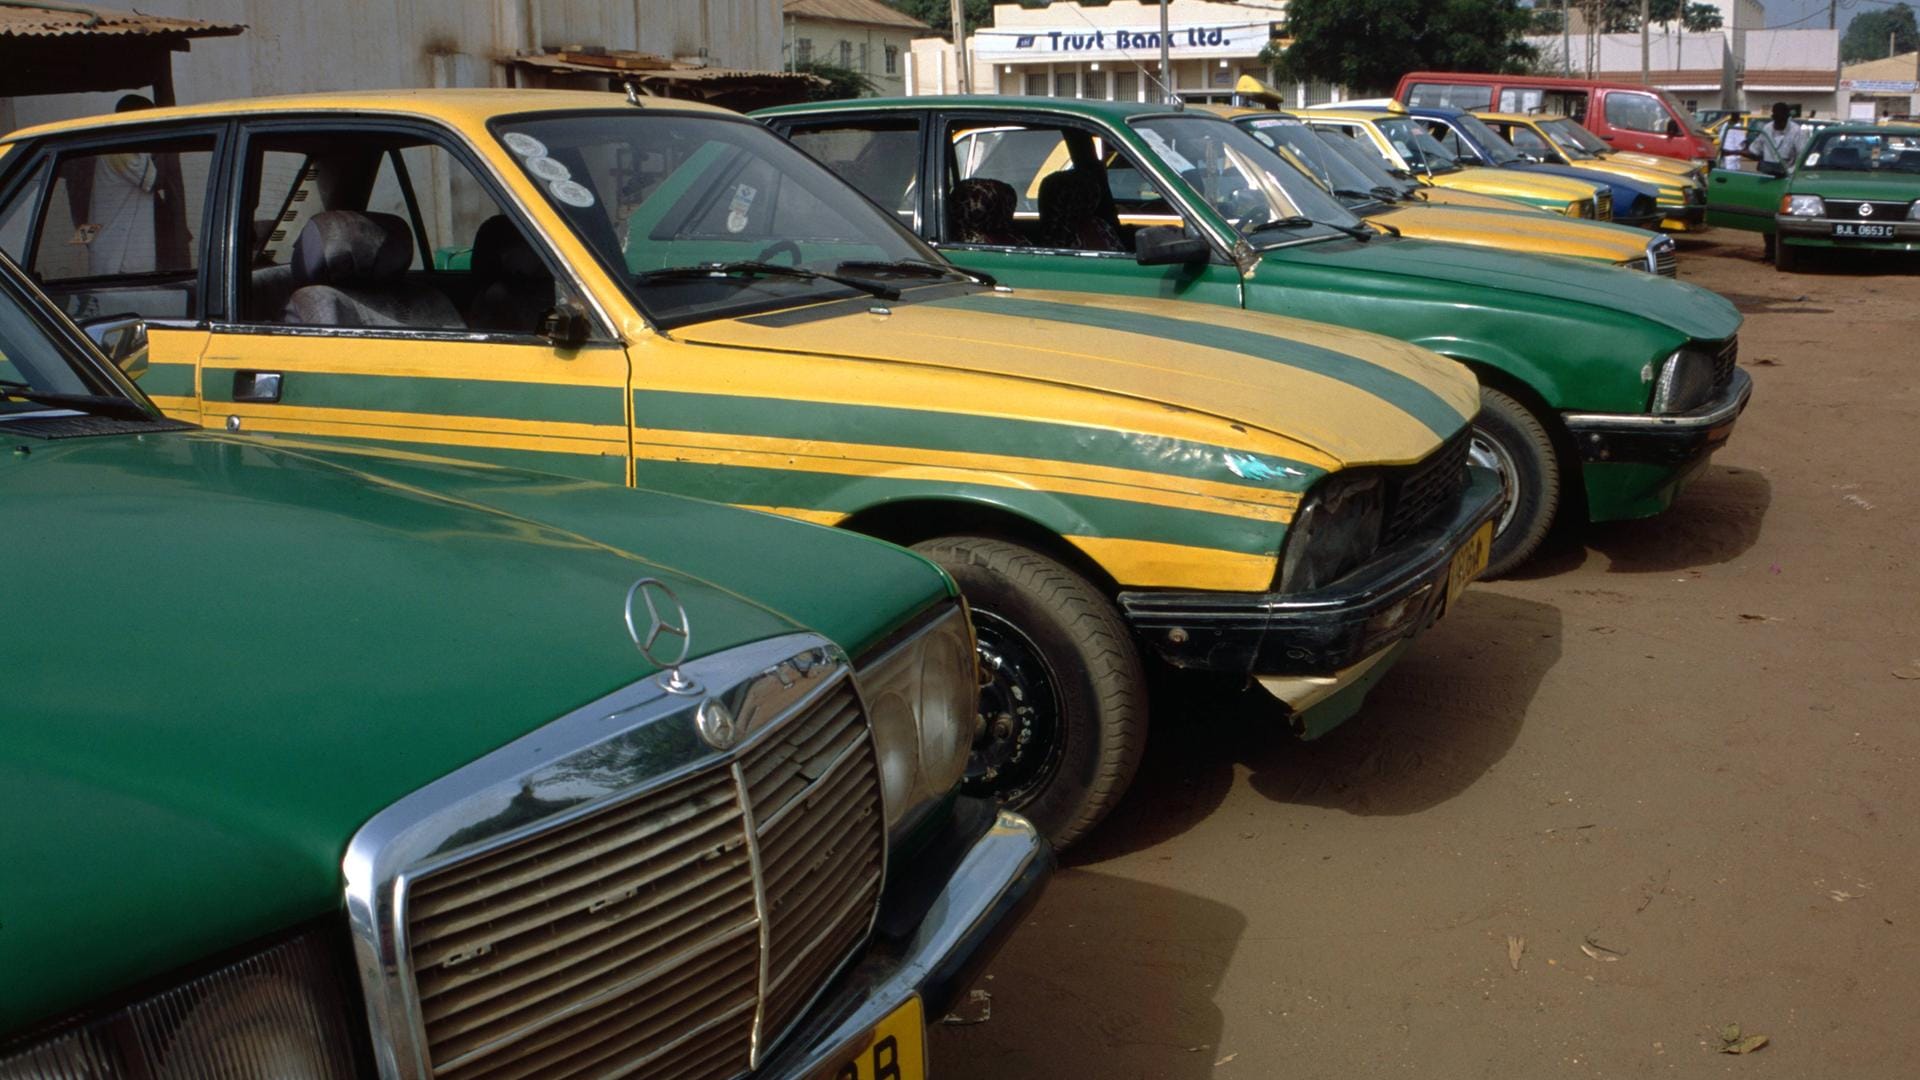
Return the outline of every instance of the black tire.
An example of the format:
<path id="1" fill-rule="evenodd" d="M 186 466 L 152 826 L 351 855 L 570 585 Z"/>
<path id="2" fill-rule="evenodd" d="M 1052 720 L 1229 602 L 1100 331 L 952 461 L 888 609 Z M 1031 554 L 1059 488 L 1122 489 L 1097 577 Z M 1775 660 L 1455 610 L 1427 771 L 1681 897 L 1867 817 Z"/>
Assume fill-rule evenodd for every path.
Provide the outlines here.
<path id="1" fill-rule="evenodd" d="M 1144 747 L 1147 721 L 1146 693 L 1140 659 L 1115 606 L 1083 577 L 1054 560 L 1017 544 L 981 537 L 943 537 L 915 546 L 954 577 L 972 609 L 983 664 L 982 727 L 962 786 L 969 794 L 990 795 L 1030 819 L 1059 851 L 1078 840 L 1110 811 L 1135 776 Z"/>
<path id="2" fill-rule="evenodd" d="M 1791 273 L 1800 270 L 1801 256 L 1799 250 L 1781 240 L 1776 240 L 1774 265 L 1777 271 L 1783 273 Z"/>
<path id="3" fill-rule="evenodd" d="M 1496 577 L 1512 571 L 1532 555 L 1547 536 L 1560 505 L 1561 481 L 1558 456 L 1549 433 L 1532 412 L 1514 398 L 1498 390 L 1482 386 L 1482 410 L 1473 427 L 1471 457 L 1475 464 L 1494 469 L 1500 476 L 1508 497 L 1498 517 L 1486 577 Z"/>

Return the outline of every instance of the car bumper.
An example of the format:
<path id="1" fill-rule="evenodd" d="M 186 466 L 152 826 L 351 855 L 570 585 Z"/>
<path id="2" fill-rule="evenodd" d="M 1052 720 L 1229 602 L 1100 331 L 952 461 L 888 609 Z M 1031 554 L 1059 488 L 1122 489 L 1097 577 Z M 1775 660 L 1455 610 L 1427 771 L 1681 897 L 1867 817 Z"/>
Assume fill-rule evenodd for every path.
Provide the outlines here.
<path id="1" fill-rule="evenodd" d="M 1832 228 L 1837 219 L 1796 217 L 1785 215 L 1775 215 L 1776 235 L 1797 245 L 1877 250 L 1920 250 L 1920 220 L 1898 220 L 1873 222 L 1893 225 L 1893 237 L 1889 239 L 1869 239 L 1837 238 L 1832 235 Z M 1848 224 L 1858 224 L 1860 219 L 1855 219 Z"/>
<path id="2" fill-rule="evenodd" d="M 1703 203 L 1683 206 L 1666 206 L 1661 208 L 1663 216 L 1660 227 L 1664 230 L 1686 232 L 1703 230 L 1706 226 L 1705 220 L 1706 208 Z"/>
<path id="3" fill-rule="evenodd" d="M 1752 380 L 1745 371 L 1735 368 L 1727 386 L 1712 400 L 1690 413 L 1668 415 L 1587 413 L 1562 413 L 1562 419 L 1586 463 L 1630 463 L 1682 467 L 1713 452 L 1726 441 L 1752 394 Z"/>
<path id="4" fill-rule="evenodd" d="M 1448 598 L 1450 572 L 1455 557 L 1499 511 L 1500 485 L 1490 472 L 1473 468 L 1469 483 L 1449 514 L 1391 551 L 1327 587 L 1305 593 L 1124 592 L 1117 598 L 1135 632 L 1147 646 L 1176 667 L 1253 675 L 1298 713 L 1371 674 L 1376 678 L 1394 645 L 1426 628 L 1441 612 Z"/>
<path id="5" fill-rule="evenodd" d="M 1037 900 L 1054 866 L 1051 848 L 1028 821 L 983 799 L 959 798 L 948 824 L 913 854 L 911 874 L 893 882 L 883 899 L 873 941 L 864 957 L 837 981 L 797 1029 L 787 1035 L 754 1075 L 758 1077 L 805 1077 L 829 1075 L 861 1052 L 881 1023 L 916 997 L 928 1022 L 937 1022 L 972 983 L 1006 937 Z"/>

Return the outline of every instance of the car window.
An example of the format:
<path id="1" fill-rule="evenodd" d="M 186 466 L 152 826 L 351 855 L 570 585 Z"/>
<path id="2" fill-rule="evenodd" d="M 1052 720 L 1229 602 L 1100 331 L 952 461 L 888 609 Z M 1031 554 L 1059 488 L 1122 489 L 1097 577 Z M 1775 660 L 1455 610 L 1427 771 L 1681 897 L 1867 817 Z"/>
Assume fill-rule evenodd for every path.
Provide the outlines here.
<path id="1" fill-rule="evenodd" d="M 1609 91 L 1604 98 L 1605 117 L 1608 124 L 1619 129 L 1644 133 L 1663 134 L 1667 132 L 1670 119 L 1666 109 L 1657 97 L 1647 93 L 1624 91 Z"/>
<path id="2" fill-rule="evenodd" d="M 1920 136 L 1839 131 L 1823 133 L 1815 137 L 1802 162 L 1802 167 L 1851 172 L 1874 172 L 1920 174 Z"/>
<path id="3" fill-rule="evenodd" d="M 1131 252 L 1131 232 L 1143 225 L 1179 223 L 1149 178 L 1124 155 L 1088 130 L 1060 125 L 958 122 L 949 128 L 951 186 L 946 193 L 948 234 L 952 242 L 1095 252 Z M 1014 208 L 1010 219 L 1004 211 L 1008 200 Z"/>
<path id="4" fill-rule="evenodd" d="M 1456 130 L 1443 122 L 1431 121 L 1427 124 L 1428 134 L 1456 159 L 1473 160 L 1478 156 L 1463 144 L 1462 138 Z"/>
<path id="5" fill-rule="evenodd" d="M 1016 214 L 1038 215 L 1038 186 L 1046 175 L 1071 168 L 1072 163 L 1064 132 L 1061 128 L 1041 126 L 1011 126 L 996 124 L 991 126 L 952 129 L 951 138 L 955 180 L 985 179 L 999 181 L 1012 187 L 1016 195 Z"/>
<path id="6" fill-rule="evenodd" d="M 215 139 L 211 135 L 135 141 L 60 155 L 52 167 L 44 201 L 39 198 L 44 179 L 24 185 L 0 211 L 0 243 L 70 316 L 82 322 L 103 316 L 136 315 L 149 319 L 193 319 L 201 314 L 198 273 Z"/>
<path id="7" fill-rule="evenodd" d="M 1129 123 L 1163 166 L 1179 176 L 1189 190 L 1210 205 L 1256 246 L 1273 246 L 1296 241 L 1338 238 L 1362 227 L 1360 220 L 1314 180 L 1241 127 L 1217 118 L 1190 116 L 1136 118 Z"/>
<path id="8" fill-rule="evenodd" d="M 1493 88 L 1488 85 L 1466 84 L 1416 83 L 1410 88 L 1406 104 L 1413 107 L 1454 107 L 1469 110 L 1487 109 L 1492 102 Z"/>
<path id="9" fill-rule="evenodd" d="M 909 226 L 914 226 L 921 147 L 919 124 L 914 120 L 875 119 L 843 124 L 803 127 L 788 133 L 792 142 Z"/>
<path id="10" fill-rule="evenodd" d="M 243 212 L 245 256 L 235 260 L 242 322 L 285 325 L 534 334 L 556 299 L 555 279 L 525 231 L 466 164 L 444 146 L 411 135 L 372 131 L 304 132 L 258 134 L 247 143 Z"/>

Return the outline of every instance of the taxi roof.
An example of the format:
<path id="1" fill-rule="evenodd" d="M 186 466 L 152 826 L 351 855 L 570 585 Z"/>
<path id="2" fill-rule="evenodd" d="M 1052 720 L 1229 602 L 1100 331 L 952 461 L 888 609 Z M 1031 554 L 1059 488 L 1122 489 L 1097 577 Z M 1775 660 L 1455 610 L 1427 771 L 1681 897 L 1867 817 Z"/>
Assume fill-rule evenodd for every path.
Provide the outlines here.
<path id="1" fill-rule="evenodd" d="M 60 133 L 108 129 L 116 126 L 273 113 L 338 112 L 422 117 L 480 126 L 498 116 L 545 111 L 633 108 L 624 94 L 592 91 L 473 88 L 319 93 L 228 100 L 100 115 L 39 125 L 17 131 L 0 138 L 1 143 Z M 732 116 L 738 113 L 702 103 L 642 95 L 638 107 L 703 112 Z"/>

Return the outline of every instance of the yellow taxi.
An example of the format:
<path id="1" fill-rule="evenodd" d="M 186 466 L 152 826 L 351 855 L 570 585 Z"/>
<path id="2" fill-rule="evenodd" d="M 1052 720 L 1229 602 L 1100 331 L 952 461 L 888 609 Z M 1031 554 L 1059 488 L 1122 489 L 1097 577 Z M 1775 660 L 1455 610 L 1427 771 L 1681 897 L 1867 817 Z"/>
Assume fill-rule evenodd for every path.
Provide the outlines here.
<path id="1" fill-rule="evenodd" d="M 1605 187 L 1571 178 L 1501 169 L 1462 165 L 1404 107 L 1392 102 L 1383 109 L 1347 109 L 1316 107 L 1301 111 L 1300 117 L 1314 127 L 1345 134 L 1374 151 L 1392 167 L 1425 177 L 1438 187 L 1512 199 L 1546 211 L 1570 217 L 1611 220 L 1611 194 Z"/>
<path id="2" fill-rule="evenodd" d="M 1655 155 L 1625 155 L 1617 153 L 1570 118 L 1561 117 L 1485 112 L 1474 114 L 1519 151 L 1551 164 L 1564 165 L 1623 177 L 1654 187 L 1663 230 L 1688 231 L 1704 228 L 1705 168 Z M 1670 163 L 1666 165 L 1642 164 L 1641 158 Z"/>

